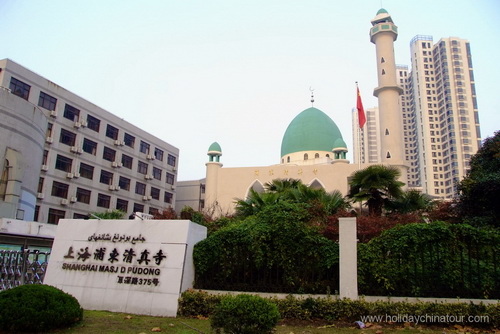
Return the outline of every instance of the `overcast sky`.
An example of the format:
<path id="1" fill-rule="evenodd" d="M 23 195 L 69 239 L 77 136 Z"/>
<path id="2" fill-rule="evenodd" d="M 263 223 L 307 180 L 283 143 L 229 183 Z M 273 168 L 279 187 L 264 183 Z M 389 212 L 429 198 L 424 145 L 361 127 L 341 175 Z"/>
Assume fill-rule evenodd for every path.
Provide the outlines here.
<path id="1" fill-rule="evenodd" d="M 165 0 L 161 1 L 95 0 L 76 1 L 60 0 L 0 0 L 0 29 L 2 36 L 0 59 L 9 58 L 80 96 L 147 131 L 180 149 L 178 181 L 204 178 L 207 149 L 212 142 L 218 141 L 224 151 L 221 160 L 226 167 L 259 166 L 279 163 L 282 136 L 291 120 L 310 105 L 310 86 L 315 90 L 315 106 L 328 114 L 339 127 L 352 155 L 351 110 L 356 104 L 355 82 L 358 80 L 365 108 L 378 105 L 372 94 L 376 84 L 375 46 L 369 40 L 370 21 L 382 6 L 390 13 L 400 32 L 395 46 L 397 64 L 410 64 L 409 42 L 416 35 L 432 35 L 436 43 L 441 37 L 458 37 L 470 40 L 483 139 L 500 129 L 500 104 L 498 80 L 500 76 L 500 0 L 367 0 L 345 1 L 321 0 Z"/>

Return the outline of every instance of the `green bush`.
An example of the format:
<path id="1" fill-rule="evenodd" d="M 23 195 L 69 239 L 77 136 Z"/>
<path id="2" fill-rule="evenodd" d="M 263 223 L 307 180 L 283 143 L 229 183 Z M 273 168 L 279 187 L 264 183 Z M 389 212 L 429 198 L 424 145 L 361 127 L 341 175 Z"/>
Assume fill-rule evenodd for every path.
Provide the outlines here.
<path id="1" fill-rule="evenodd" d="M 210 319 L 212 328 L 218 333 L 258 334 L 271 333 L 279 320 L 280 316 L 277 306 L 270 301 L 257 296 L 241 294 L 241 295 L 224 297 L 214 311 Z"/>
<path id="2" fill-rule="evenodd" d="M 362 299 L 353 301 L 348 299 L 328 298 L 297 298 L 290 295 L 284 299 L 272 298 L 267 300 L 276 305 L 282 319 L 311 320 L 325 320 L 330 322 L 339 321 L 351 323 L 361 319 L 365 316 L 389 316 L 406 315 L 423 316 L 427 315 L 441 317 L 454 316 L 456 320 L 462 317 L 465 322 L 458 322 L 458 324 L 476 327 L 490 327 L 497 328 L 500 324 L 500 303 L 492 304 L 452 303 L 420 302 L 413 303 L 384 301 L 368 302 Z M 206 292 L 189 290 L 182 293 L 178 315 L 195 317 L 200 316 L 205 316 L 213 314 L 223 300 L 234 297 L 211 295 Z M 220 323 L 232 322 L 235 316 L 229 317 L 225 315 L 218 315 Z M 237 308 L 243 314 L 253 312 L 253 307 L 245 305 Z M 483 318 L 477 322 L 469 322 L 473 318 Z M 454 322 L 444 323 L 441 320 L 440 325 L 454 324 Z M 235 333 L 248 333 L 237 331 Z M 426 324 L 431 324 L 428 319 Z"/>
<path id="3" fill-rule="evenodd" d="M 35 284 L 37 285 L 24 285 L 11 289 L 0 292 L 0 329 L 7 331 L 18 332 L 42 332 L 54 329 L 68 327 L 77 323 L 83 319 L 83 310 L 76 299 L 72 296 L 52 286 Z"/>

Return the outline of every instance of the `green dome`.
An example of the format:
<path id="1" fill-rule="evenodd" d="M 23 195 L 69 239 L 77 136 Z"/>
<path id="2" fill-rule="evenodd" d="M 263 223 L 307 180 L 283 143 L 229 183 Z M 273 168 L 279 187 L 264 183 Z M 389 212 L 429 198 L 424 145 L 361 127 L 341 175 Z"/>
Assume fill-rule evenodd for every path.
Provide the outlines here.
<path id="1" fill-rule="evenodd" d="M 217 152 L 222 153 L 221 146 L 216 142 L 215 142 L 211 144 L 208 150 L 208 152 Z"/>
<path id="2" fill-rule="evenodd" d="M 287 129 L 282 140 L 281 151 L 281 157 L 292 153 L 304 151 L 326 151 L 331 152 L 335 147 L 336 140 L 341 139 L 343 143 L 341 132 L 332 119 L 320 110 L 312 107 L 303 111 L 292 120 Z"/>
<path id="3" fill-rule="evenodd" d="M 339 139 L 336 139 L 334 143 L 334 147 L 332 148 L 347 148 L 347 146 L 345 142 L 342 138 L 337 138 Z"/>
<path id="4" fill-rule="evenodd" d="M 387 10 L 386 10 L 383 8 L 381 8 L 377 13 L 376 15 L 382 14 L 383 13 L 388 14 Z"/>

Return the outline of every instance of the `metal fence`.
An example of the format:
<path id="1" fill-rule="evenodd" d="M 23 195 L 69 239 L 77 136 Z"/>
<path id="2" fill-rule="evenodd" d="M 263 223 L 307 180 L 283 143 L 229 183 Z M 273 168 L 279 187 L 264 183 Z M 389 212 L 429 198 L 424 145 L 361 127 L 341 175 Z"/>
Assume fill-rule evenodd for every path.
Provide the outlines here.
<path id="1" fill-rule="evenodd" d="M 43 252 L 27 249 L 22 251 L 6 250 L 0 250 L 0 291 L 26 284 L 42 284 L 46 270 L 50 254 L 50 252 Z"/>

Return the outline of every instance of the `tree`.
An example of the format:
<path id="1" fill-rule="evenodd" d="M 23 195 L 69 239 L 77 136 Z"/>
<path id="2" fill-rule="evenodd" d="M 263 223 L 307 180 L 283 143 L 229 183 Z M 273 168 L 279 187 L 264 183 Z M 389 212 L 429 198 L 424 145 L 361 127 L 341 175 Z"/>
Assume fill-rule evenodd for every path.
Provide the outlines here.
<path id="1" fill-rule="evenodd" d="M 403 182 L 397 181 L 402 173 L 396 167 L 380 165 L 373 165 L 353 173 L 349 182 L 350 188 L 348 197 L 352 198 L 354 202 L 359 202 L 366 201 L 368 206 L 370 215 L 381 216 L 383 208 L 391 199 L 401 198 Z"/>
<path id="2" fill-rule="evenodd" d="M 412 189 L 403 192 L 400 197 L 388 202 L 387 205 L 388 209 L 392 212 L 402 213 L 406 213 L 422 211 L 427 211 L 433 208 L 434 202 L 432 198 L 428 195 L 420 192 L 419 190 Z"/>
<path id="3" fill-rule="evenodd" d="M 126 212 L 119 210 L 114 210 L 110 212 L 92 213 L 91 216 L 99 217 L 101 219 L 109 219 L 107 220 L 114 219 L 124 219 Z"/>
<path id="4" fill-rule="evenodd" d="M 498 205 L 500 196 L 500 131 L 497 131 L 494 136 L 485 139 L 482 146 L 477 153 L 471 158 L 470 165 L 471 167 L 465 178 L 459 183 L 459 201 L 458 206 L 462 216 L 471 223 L 475 225 L 490 225 L 500 227 L 500 205 Z"/>

